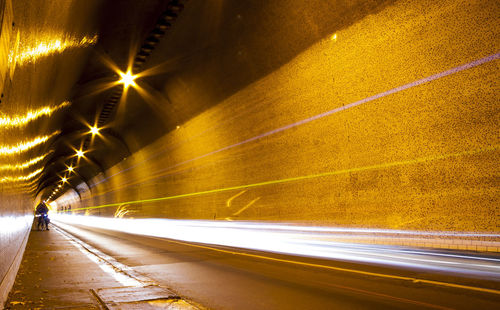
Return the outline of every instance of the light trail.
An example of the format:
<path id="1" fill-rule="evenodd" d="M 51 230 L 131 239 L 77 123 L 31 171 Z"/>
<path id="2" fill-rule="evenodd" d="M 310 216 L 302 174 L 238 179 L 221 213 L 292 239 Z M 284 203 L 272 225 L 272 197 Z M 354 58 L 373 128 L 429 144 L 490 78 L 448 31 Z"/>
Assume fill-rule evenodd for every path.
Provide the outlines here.
<path id="1" fill-rule="evenodd" d="M 236 198 L 242 195 L 246 192 L 248 191 L 246 190 L 244 190 L 240 192 L 226 200 L 226 205 L 228 208 L 231 207 L 232 201 Z"/>
<path id="2" fill-rule="evenodd" d="M 460 255 L 426 250 L 406 249 L 400 247 L 365 244 L 346 243 L 324 240 L 318 240 L 319 235 L 323 238 L 335 238 L 336 233 L 326 233 L 321 227 L 299 226 L 294 226 L 283 224 L 268 225 L 254 222 L 232 222 L 188 220 L 154 219 L 134 219 L 112 218 L 56 214 L 52 216 L 55 221 L 67 224 L 73 224 L 153 237 L 173 239 L 182 242 L 191 242 L 292 255 L 392 266 L 430 270 L 455 274 L 465 274 L 489 278 L 500 282 L 500 258 Z M 215 248 L 215 250 L 279 261 L 345 271 L 351 269 L 311 264 Z M 417 280 L 421 282 L 432 281 L 388 275 L 383 277 Z M 352 271 L 358 273 L 375 276 L 382 276 L 375 273 L 360 271 Z M 425 234 L 425 232 L 406 231 L 407 235 L 418 234 Z M 500 294 L 499 290 L 479 289 L 491 293 Z M 453 284 L 448 286 L 461 286 Z M 500 239 L 500 234 L 495 236 Z M 372 231 L 366 228 L 366 232 Z M 206 247 L 202 245 L 193 246 Z"/>
<path id="3" fill-rule="evenodd" d="M 19 115 L 11 117 L 9 116 L 0 116 L 0 128 L 10 128 L 23 126 L 34 120 L 35 120 L 43 116 L 49 116 L 56 111 L 63 108 L 70 106 L 72 104 L 68 101 L 64 101 L 64 102 L 54 107 L 47 106 L 34 111 L 33 110 L 29 111 L 23 115 Z"/>
<path id="4" fill-rule="evenodd" d="M 414 159 L 399 161 L 368 166 L 345 169 L 309 175 L 273 180 L 250 184 L 241 185 L 223 188 L 202 191 L 175 195 L 170 196 L 146 199 L 106 204 L 96 206 L 72 209 L 73 211 L 95 209 L 132 204 L 155 202 L 191 197 L 228 191 L 239 190 L 270 185 L 286 183 L 331 176 L 355 172 L 374 170 L 413 164 L 418 164 L 436 160 L 448 159 L 450 158 L 476 154 L 484 152 L 493 151 L 500 149 L 500 145 L 496 145 L 488 148 L 451 154 L 438 155 Z"/>
<path id="5" fill-rule="evenodd" d="M 374 95 L 339 107 L 310 117 L 275 129 L 234 144 L 213 151 L 159 170 L 158 172 L 167 171 L 188 163 L 225 151 L 263 138 L 319 119 L 378 99 L 415 87 L 435 80 L 467 70 L 495 60 L 500 59 L 500 52 L 493 54 L 473 61 L 450 69 L 403 85 Z M 109 179 L 110 177 L 118 175 L 132 168 L 133 167 L 129 167 L 97 182 L 91 187 L 93 187 Z M 135 167 L 149 160 L 151 158 L 148 158 L 133 166 Z"/>
<path id="6" fill-rule="evenodd" d="M 305 119 L 295 122 L 248 139 L 222 148 L 205 154 L 179 163 L 167 168 L 163 169 L 163 171 L 177 167 L 221 152 L 268 136 L 305 124 L 325 117 L 363 104 L 400 92 L 404 90 L 408 89 L 460 72 L 483 64 L 500 58 L 500 52 L 495 54 L 485 57 L 463 65 L 430 76 L 389 90 L 354 102 Z"/>
<path id="7" fill-rule="evenodd" d="M 17 144 L 13 146 L 4 145 L 0 145 L 0 155 L 6 155 L 17 154 L 37 146 L 47 141 L 51 138 L 60 133 L 57 131 L 49 135 L 41 136 L 37 137 L 32 140 L 28 141 L 24 141 Z"/>

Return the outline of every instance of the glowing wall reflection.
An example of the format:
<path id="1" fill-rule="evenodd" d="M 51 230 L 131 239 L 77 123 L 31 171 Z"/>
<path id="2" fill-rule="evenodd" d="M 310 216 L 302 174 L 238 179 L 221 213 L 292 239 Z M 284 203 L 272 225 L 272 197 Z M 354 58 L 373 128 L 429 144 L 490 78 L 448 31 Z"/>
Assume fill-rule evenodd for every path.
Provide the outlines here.
<path id="1" fill-rule="evenodd" d="M 0 116 L 0 128 L 10 128 L 22 126 L 43 116 L 50 116 L 56 111 L 63 108 L 70 106 L 70 102 L 66 101 L 54 107 L 48 106 L 42 107 L 36 110 L 31 110 L 27 112 L 22 115 L 12 115 L 14 116 L 4 115 Z"/>
<path id="2" fill-rule="evenodd" d="M 59 134 L 59 130 L 49 135 L 47 135 L 39 136 L 29 140 L 25 140 L 17 143 L 13 145 L 0 145 L 0 155 L 7 155 L 18 154 L 20 153 L 28 150 L 46 142 L 50 139 Z"/>
<path id="3" fill-rule="evenodd" d="M 0 183 L 13 182 L 26 181 L 31 179 L 40 174 L 43 170 L 43 168 L 40 168 L 26 175 L 10 176 L 6 176 L 0 177 Z"/>
<path id="4" fill-rule="evenodd" d="M 69 37 L 64 33 L 57 33 L 55 34 L 46 34 L 45 37 L 38 38 L 38 42 L 34 42 L 31 44 L 22 44 L 17 52 L 9 54 L 9 63 L 15 63 L 21 66 L 27 64 L 36 62 L 39 59 L 53 54 L 62 53 L 68 49 L 88 47 L 96 44 L 98 40 L 98 35 L 80 37 L 82 38 Z"/>
<path id="5" fill-rule="evenodd" d="M 4 164 L 0 165 L 0 171 L 11 170 L 20 170 L 25 169 L 37 164 L 43 160 L 47 155 L 48 154 L 44 154 L 44 155 L 39 156 L 22 163 L 18 164 Z"/>

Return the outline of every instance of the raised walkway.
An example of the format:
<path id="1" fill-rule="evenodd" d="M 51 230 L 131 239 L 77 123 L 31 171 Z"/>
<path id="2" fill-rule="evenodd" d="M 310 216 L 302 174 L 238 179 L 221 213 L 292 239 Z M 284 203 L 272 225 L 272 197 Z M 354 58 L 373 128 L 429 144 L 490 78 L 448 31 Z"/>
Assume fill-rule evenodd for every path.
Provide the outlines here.
<path id="1" fill-rule="evenodd" d="M 48 231 L 31 231 L 22 262 L 13 287 L 3 309 L 196 309 L 165 288 L 161 287 L 150 280 L 127 271 L 126 266 L 121 265 L 109 257 L 52 225 Z"/>

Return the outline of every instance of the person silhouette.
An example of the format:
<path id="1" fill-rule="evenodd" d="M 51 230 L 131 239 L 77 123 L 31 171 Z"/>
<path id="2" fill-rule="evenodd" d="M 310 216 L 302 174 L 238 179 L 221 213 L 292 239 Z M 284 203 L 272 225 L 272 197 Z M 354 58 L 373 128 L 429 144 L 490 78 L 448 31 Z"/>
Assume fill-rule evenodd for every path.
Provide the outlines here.
<path id="1" fill-rule="evenodd" d="M 45 225 L 45 230 L 49 230 L 48 225 L 48 212 L 49 210 L 44 200 L 37 205 L 35 212 L 36 215 L 39 215 L 38 220 L 38 225 L 37 223 L 38 230 L 42 230 Z M 40 228 L 41 226 L 42 228 L 42 229 Z"/>

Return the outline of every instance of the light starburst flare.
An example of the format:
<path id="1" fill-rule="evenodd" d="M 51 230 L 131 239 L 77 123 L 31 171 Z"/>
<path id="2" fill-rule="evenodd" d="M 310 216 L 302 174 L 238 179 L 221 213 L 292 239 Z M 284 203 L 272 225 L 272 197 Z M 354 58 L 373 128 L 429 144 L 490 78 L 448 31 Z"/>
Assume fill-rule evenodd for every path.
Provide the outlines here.
<path id="1" fill-rule="evenodd" d="M 128 88 L 130 86 L 136 87 L 137 85 L 135 82 L 136 77 L 137 79 L 137 75 L 132 75 L 131 71 L 129 69 L 126 73 L 122 72 L 118 72 L 121 77 L 121 79 L 117 82 L 124 85 L 124 88 Z"/>

